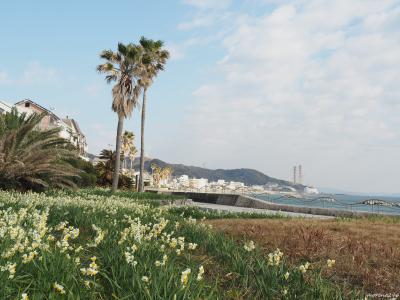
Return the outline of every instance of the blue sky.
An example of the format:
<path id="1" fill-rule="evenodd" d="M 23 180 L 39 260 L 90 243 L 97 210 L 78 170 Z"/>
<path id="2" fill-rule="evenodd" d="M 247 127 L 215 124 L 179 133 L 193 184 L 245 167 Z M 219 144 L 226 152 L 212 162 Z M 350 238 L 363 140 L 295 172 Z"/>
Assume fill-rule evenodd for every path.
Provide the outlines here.
<path id="1" fill-rule="evenodd" d="M 90 152 L 95 153 L 113 143 L 117 117 L 111 111 L 111 88 L 95 70 L 100 61 L 98 55 L 102 49 L 115 49 L 117 42 L 137 42 L 141 36 L 164 40 L 172 55 L 165 70 L 155 81 L 149 92 L 149 104 L 146 128 L 147 155 L 168 161 L 217 168 L 251 167 L 273 176 L 290 180 L 292 165 L 303 164 L 306 183 L 363 192 L 398 192 L 398 171 L 400 167 L 400 56 L 400 0 L 335 0 L 247 0 L 241 1 L 219 0 L 119 1 L 111 5 L 109 1 L 9 1 L 2 3 L 0 11 L 0 99 L 11 103 L 28 97 L 47 107 L 54 107 L 57 115 L 74 117 L 87 135 Z M 126 123 L 126 129 L 138 131 L 139 110 Z"/>
<path id="2" fill-rule="evenodd" d="M 87 133 L 91 150 L 96 153 L 101 148 L 114 141 L 103 141 L 93 134 L 93 129 L 100 127 L 105 131 L 113 130 L 115 117 L 110 110 L 110 86 L 106 85 L 102 76 L 96 73 L 95 68 L 100 61 L 98 55 L 102 49 L 115 48 L 117 42 L 137 42 L 140 36 L 163 40 L 167 43 L 176 43 L 188 37 L 188 33 L 176 29 L 180 17 L 190 13 L 191 8 L 177 3 L 172 6 L 163 1 L 123 1 L 119 4 L 122 9 L 110 10 L 106 1 L 72 1 L 68 3 L 56 3 L 52 1 L 43 1 L 34 3 L 29 1 L 3 3 L 0 14 L 1 24 L 0 33 L 2 37 L 0 52 L 3 58 L 0 68 L 13 81 L 20 81 L 26 72 L 29 78 L 24 82 L 15 82 L 2 85 L 1 99 L 11 102 L 27 97 L 31 98 L 48 107 L 53 106 L 58 114 L 74 116 L 79 122 L 83 130 Z M 187 95 L 196 88 L 195 84 L 205 72 L 200 67 L 213 57 L 212 51 L 201 54 L 202 50 L 190 57 L 190 65 L 184 61 L 171 59 L 165 72 L 158 78 L 150 91 L 149 132 L 151 132 L 152 119 L 159 123 L 177 121 L 183 115 L 178 108 L 185 104 Z M 127 127 L 133 129 L 128 125 L 134 121 L 127 121 Z"/>
<path id="3" fill-rule="evenodd" d="M 7 77 L 1 87 L 1 99 L 11 102 L 27 97 L 31 98 L 48 107 L 54 107 L 56 112 L 61 115 L 69 115 L 77 119 L 83 130 L 87 133 L 90 149 L 94 154 L 111 143 L 115 125 L 115 116 L 110 109 L 110 93 L 111 87 L 106 85 L 102 76 L 96 73 L 95 68 L 100 62 L 98 55 L 102 49 L 115 49 L 117 42 L 137 42 L 142 35 L 149 38 L 162 39 L 167 45 L 173 45 L 190 38 L 191 33 L 177 30 L 178 23 L 193 12 L 193 8 L 178 2 L 172 5 L 166 1 L 121 1 L 118 9 L 109 9 L 107 1 L 72 1 L 68 3 L 57 3 L 51 1 L 32 2 L 31 1 L 4 3 L 0 12 L 2 41 L 0 51 L 3 58 L 0 68 Z M 154 132 L 158 135 L 164 129 L 169 131 L 164 134 L 172 133 L 182 120 L 184 108 L 201 78 L 209 75 L 205 66 L 218 57 L 218 50 L 210 46 L 198 50 L 194 49 L 185 55 L 185 60 L 171 58 L 164 73 L 160 74 L 149 93 L 150 102 L 149 106 L 148 129 L 149 145 Z M 127 120 L 127 129 L 134 129 L 133 120 Z M 138 113 L 133 119 L 138 118 Z"/>

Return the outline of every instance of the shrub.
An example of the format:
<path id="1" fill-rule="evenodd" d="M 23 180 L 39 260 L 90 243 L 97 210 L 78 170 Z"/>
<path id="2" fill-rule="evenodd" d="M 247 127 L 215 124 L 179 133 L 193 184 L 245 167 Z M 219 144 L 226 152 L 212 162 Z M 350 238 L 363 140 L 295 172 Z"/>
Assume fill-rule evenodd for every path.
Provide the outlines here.
<path id="1" fill-rule="evenodd" d="M 85 188 L 90 187 L 94 187 L 96 186 L 97 178 L 97 172 L 93 164 L 80 158 L 76 159 L 70 160 L 70 164 L 76 168 L 80 170 L 79 175 L 79 177 L 74 177 L 73 180 L 75 184 L 79 187 Z"/>

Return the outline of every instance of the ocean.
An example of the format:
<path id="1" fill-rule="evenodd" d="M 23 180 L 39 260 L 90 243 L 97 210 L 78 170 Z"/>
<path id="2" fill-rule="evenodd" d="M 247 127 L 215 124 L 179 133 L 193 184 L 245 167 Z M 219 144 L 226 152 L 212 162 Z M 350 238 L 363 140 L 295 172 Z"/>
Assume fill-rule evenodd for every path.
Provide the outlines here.
<path id="1" fill-rule="evenodd" d="M 366 212 L 384 214 L 400 215 L 400 198 L 379 196 L 363 196 L 339 194 L 329 194 L 307 195 L 300 198 L 286 195 L 276 194 L 278 195 L 266 194 L 253 194 L 252 197 L 262 200 L 280 204 L 309 207 L 332 208 L 340 210 Z"/>

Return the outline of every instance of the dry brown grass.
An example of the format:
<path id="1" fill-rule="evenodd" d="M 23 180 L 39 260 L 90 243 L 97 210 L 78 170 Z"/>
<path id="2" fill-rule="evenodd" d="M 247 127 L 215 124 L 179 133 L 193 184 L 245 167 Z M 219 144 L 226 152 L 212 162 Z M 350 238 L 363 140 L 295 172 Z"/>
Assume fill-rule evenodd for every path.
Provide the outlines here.
<path id="1" fill-rule="evenodd" d="M 212 224 L 215 230 L 224 232 L 240 239 L 244 238 L 253 240 L 264 249 L 266 253 L 279 248 L 284 252 L 287 259 L 291 264 L 297 264 L 302 261 L 307 260 L 322 268 L 323 276 L 341 285 L 362 288 L 369 293 L 400 293 L 400 223 L 396 222 L 391 223 L 383 220 L 356 219 L 347 221 L 331 220 L 287 219 L 221 219 L 207 221 L 207 223 Z M 328 258 L 337 260 L 334 268 L 329 269 L 325 266 Z"/>

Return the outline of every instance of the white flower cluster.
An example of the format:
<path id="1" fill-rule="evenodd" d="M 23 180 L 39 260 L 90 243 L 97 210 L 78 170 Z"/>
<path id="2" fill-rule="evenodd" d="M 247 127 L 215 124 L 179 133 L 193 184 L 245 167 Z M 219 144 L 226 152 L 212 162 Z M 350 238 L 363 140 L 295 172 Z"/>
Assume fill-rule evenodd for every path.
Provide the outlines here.
<path id="1" fill-rule="evenodd" d="M 250 240 L 251 241 L 247 241 L 244 245 L 244 249 L 249 252 L 253 251 L 255 248 L 255 244 L 254 242 Z"/>
<path id="2" fill-rule="evenodd" d="M 299 271 L 304 274 L 305 273 L 306 273 L 310 266 L 310 264 L 311 263 L 307 262 L 303 265 L 300 265 L 299 267 Z"/>
<path id="3" fill-rule="evenodd" d="M 91 276 L 95 276 L 99 271 L 98 265 L 96 263 L 97 257 L 93 256 L 92 258 L 91 256 L 91 262 L 88 268 L 81 268 L 80 270 L 83 275 Z"/>
<path id="4" fill-rule="evenodd" d="M 283 256 L 283 252 L 281 252 L 279 248 L 273 252 L 268 254 L 268 265 L 273 266 L 278 266 L 281 262 L 281 260 Z"/>
<path id="5" fill-rule="evenodd" d="M 136 267 L 135 272 L 139 270 L 145 270 L 145 274 L 140 274 L 143 283 L 151 286 L 153 276 L 149 263 L 153 267 L 169 270 L 166 266 L 178 259 L 186 258 L 190 260 L 191 255 L 198 248 L 198 244 L 190 241 L 184 236 L 171 230 L 179 231 L 186 226 L 198 226 L 208 228 L 207 224 L 197 223 L 196 219 L 189 217 L 171 222 L 166 217 L 170 208 L 166 207 L 155 208 L 147 204 L 138 203 L 129 198 L 118 197 L 114 196 L 106 197 L 83 193 L 79 196 L 59 193 L 54 196 L 30 193 L 23 194 L 0 191 L 0 253 L 1 257 L 0 272 L 6 272 L 8 280 L 18 281 L 18 275 L 24 276 L 23 267 L 35 268 L 40 260 L 45 261 L 48 254 L 67 259 L 67 263 L 76 267 L 76 272 L 80 274 L 81 282 L 86 288 L 97 287 L 102 264 L 102 255 L 92 256 L 100 250 L 105 239 L 118 238 L 115 246 L 121 248 L 127 265 Z M 85 215 L 91 216 L 97 214 L 109 219 L 107 231 L 96 224 L 91 224 L 91 228 L 63 220 L 56 225 L 49 225 L 49 212 L 64 212 L 65 220 L 76 207 Z M 55 278 L 50 282 L 53 293 L 66 294 L 70 288 L 59 278 Z M 184 287 L 190 286 L 192 272 L 190 267 L 175 275 Z M 199 266 L 193 282 L 204 280 L 204 266 Z M 157 256 L 149 261 L 142 260 L 149 248 Z M 25 300 L 29 299 L 28 293 L 22 293 L 21 298 Z M 118 235 L 110 235 L 118 227 Z M 89 252 L 92 257 L 88 259 Z"/>

